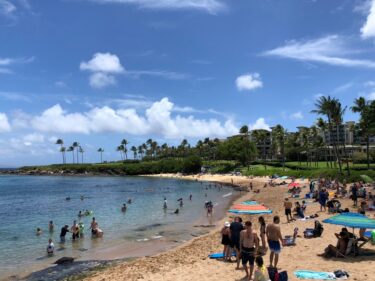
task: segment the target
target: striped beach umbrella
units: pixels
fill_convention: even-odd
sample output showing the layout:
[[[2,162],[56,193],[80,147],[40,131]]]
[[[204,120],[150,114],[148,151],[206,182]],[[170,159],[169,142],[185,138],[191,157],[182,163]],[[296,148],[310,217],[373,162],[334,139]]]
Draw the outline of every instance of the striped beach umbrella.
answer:
[[[339,225],[347,227],[356,228],[375,229],[375,220],[367,217],[367,216],[360,214],[356,213],[352,213],[348,212],[350,213],[342,213],[323,220],[324,223]]]
[[[255,201],[244,201],[246,202],[241,202],[243,203],[233,205],[231,209],[229,211],[230,213],[241,214],[247,214],[251,215],[260,214],[268,214],[272,213],[272,210],[271,210],[263,205],[262,205]]]

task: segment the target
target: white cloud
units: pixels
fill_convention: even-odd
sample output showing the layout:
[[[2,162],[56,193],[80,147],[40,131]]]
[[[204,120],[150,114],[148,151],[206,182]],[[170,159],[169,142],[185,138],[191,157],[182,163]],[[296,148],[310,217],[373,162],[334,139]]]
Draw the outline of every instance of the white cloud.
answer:
[[[262,88],[263,86],[259,73],[247,73],[245,74],[240,76],[236,78],[236,85],[238,90],[240,91],[247,90],[249,91],[254,90],[258,88]]]
[[[367,39],[371,37],[375,37],[375,0],[371,0],[371,4],[368,8],[367,13],[367,17],[366,21],[360,30],[362,38]]]
[[[333,93],[337,93],[346,92],[346,91],[354,86],[354,83],[350,82],[339,86],[333,90]]]
[[[126,74],[131,76],[137,78],[141,76],[151,76],[158,77],[171,80],[181,80],[189,78],[189,75],[182,73],[173,72],[169,71],[159,70],[130,70],[132,71],[127,71]]]
[[[112,85],[116,85],[116,78],[111,74],[116,74],[123,73],[124,69],[120,62],[120,60],[117,56],[110,53],[96,53],[90,61],[86,62],[81,62],[80,66],[80,70],[84,71],[88,71],[92,72],[89,79],[89,83],[91,87],[96,88],[101,88]]]
[[[17,10],[16,6],[9,1],[5,0],[0,0],[0,14],[2,14],[6,16],[8,16],[15,12]]]
[[[265,118],[261,117],[262,118],[258,118],[255,122],[256,123],[249,124],[249,130],[253,130],[262,129],[270,131],[271,130],[269,125],[266,123]]]
[[[134,135],[154,135],[166,138],[173,138],[180,139],[186,137],[223,137],[237,133],[238,129],[231,119],[221,122],[216,119],[198,119],[192,115],[188,116],[172,115],[176,107],[168,98],[164,98],[159,101],[152,103],[146,110],[144,114],[139,114],[134,108],[126,109],[114,109],[108,106],[100,107],[95,107],[86,112],[78,113],[69,113],[63,110],[58,104],[44,111],[41,115],[31,118],[31,127],[38,131],[46,132],[65,133],[80,133],[84,134],[110,132],[121,133],[126,133]]]
[[[90,0],[99,3],[114,3],[131,4],[136,5],[142,8],[155,9],[175,10],[182,9],[190,9],[207,11],[208,13],[215,14],[220,11],[224,9],[225,7],[221,0]]]
[[[7,115],[4,113],[0,113],[0,133],[3,132],[9,132],[11,129],[11,127],[9,123]]]
[[[367,99],[371,100],[375,100],[375,92],[372,92],[367,95]]]
[[[96,72],[98,73],[94,73],[90,76],[89,81],[90,86],[94,88],[103,88],[107,86],[114,85],[116,84],[116,80],[114,76],[107,74],[108,73]]]
[[[307,62],[315,62],[347,67],[354,67],[375,68],[375,61],[370,60],[349,58],[347,55],[356,53],[348,47],[347,44],[343,38],[337,35],[331,35],[313,40],[303,41],[289,41],[283,46],[264,52],[263,55],[281,57]]]
[[[120,62],[119,58],[117,56],[110,53],[96,53],[90,61],[86,62],[81,62],[80,67],[81,70],[87,70],[93,72],[115,73],[121,73],[125,70],[124,69]]]
[[[290,116],[290,119],[295,120],[300,120],[304,118],[304,117],[301,111],[297,111],[299,112],[292,113]]]

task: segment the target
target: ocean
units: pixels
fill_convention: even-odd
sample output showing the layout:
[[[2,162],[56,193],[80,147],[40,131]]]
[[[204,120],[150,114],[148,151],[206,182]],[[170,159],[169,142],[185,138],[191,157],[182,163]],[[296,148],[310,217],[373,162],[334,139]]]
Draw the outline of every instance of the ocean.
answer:
[[[150,177],[116,177],[18,176],[2,175],[0,181],[0,276],[22,275],[49,265],[61,256],[70,256],[80,259],[107,259],[148,255],[171,248],[172,246],[190,239],[195,235],[201,234],[193,225],[214,223],[211,218],[207,218],[204,206],[205,201],[210,200],[214,202],[216,210],[222,210],[214,213],[215,220],[224,215],[224,210],[233,196],[234,191],[228,187],[218,188],[213,184],[181,180]],[[65,244],[59,244],[60,228],[66,224],[72,226],[74,219],[85,224],[85,237],[73,242],[68,232]],[[89,227],[94,216],[104,232],[103,238],[92,239]],[[46,248],[49,237],[54,241],[56,250],[53,257],[46,257]],[[93,214],[79,219],[78,214],[79,210],[91,210]],[[121,212],[121,207],[130,197],[132,201],[125,212]],[[49,231],[48,224],[51,219],[55,226],[54,232]],[[164,196],[167,200],[168,210],[163,210]],[[42,228],[42,234],[37,237],[36,232],[37,227]],[[177,200],[182,197],[184,204],[181,209]],[[180,208],[179,214],[173,214],[176,208]],[[188,199],[192,194],[192,200]]]

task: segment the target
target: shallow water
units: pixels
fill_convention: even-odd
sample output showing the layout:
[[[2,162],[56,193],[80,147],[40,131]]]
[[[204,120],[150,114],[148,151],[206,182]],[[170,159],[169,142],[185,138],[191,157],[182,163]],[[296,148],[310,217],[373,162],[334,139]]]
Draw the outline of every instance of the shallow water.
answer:
[[[210,189],[206,183],[146,177],[79,177],[23,176],[0,176],[0,276],[25,273],[42,265],[51,263],[61,256],[71,256],[84,258],[107,257],[113,255],[114,257],[135,255],[137,249],[143,247],[154,247],[159,243],[160,248],[167,247],[167,242],[188,240],[192,237],[193,225],[198,222],[207,223],[204,207],[205,200],[211,200],[222,208],[228,204],[232,196],[222,197],[232,190],[224,187],[220,190],[212,185]],[[75,219],[85,224],[85,238],[73,242],[68,232],[65,245],[59,243],[60,228],[67,223],[70,227]],[[79,210],[93,210],[95,217],[104,233],[104,237],[100,239],[92,239],[89,228],[92,216],[83,217],[80,221],[77,216]],[[55,243],[56,252],[54,258],[47,258],[45,254],[46,245],[50,237]],[[132,197],[133,202],[124,213],[120,211],[122,204]],[[178,198],[184,198],[184,205],[180,210],[179,215],[173,215],[174,210],[179,207]],[[56,228],[51,234],[48,229],[48,223],[52,219]],[[168,208],[165,212],[162,207],[164,196],[168,201]],[[38,226],[43,230],[43,234],[39,236],[34,235]],[[105,254],[105,250],[112,248],[111,253]],[[144,250],[138,253],[152,254]],[[66,201],[65,197],[70,197],[71,201]],[[188,199],[192,193],[192,202]],[[81,200],[82,195],[85,199]]]

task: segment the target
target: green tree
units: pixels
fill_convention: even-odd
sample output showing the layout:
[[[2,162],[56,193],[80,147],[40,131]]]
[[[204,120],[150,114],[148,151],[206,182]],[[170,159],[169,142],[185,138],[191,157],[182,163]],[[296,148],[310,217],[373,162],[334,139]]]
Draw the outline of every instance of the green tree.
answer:
[[[125,159],[127,159],[127,145],[130,143],[125,139],[124,138],[121,142],[121,144],[123,147],[123,152],[125,156]]]
[[[315,113],[317,113],[315,114],[326,116],[327,118],[328,129],[330,133],[333,132],[333,116],[335,113],[336,104],[338,100],[329,96],[328,97],[322,96],[316,101],[315,105],[315,109],[310,112]],[[333,139],[330,139],[333,145],[336,159],[339,166],[340,175],[341,173],[342,175],[342,170],[341,161],[338,149],[337,142],[337,138]]]
[[[103,163],[103,157],[102,157],[104,150],[103,148],[100,148],[97,150],[100,154],[101,163]]]
[[[266,162],[266,144],[269,134],[270,133],[266,130],[262,129],[252,130],[252,135],[255,140],[256,144],[261,146],[262,148],[262,158],[265,169],[267,169]]]
[[[67,152],[72,152],[72,163],[74,164],[75,163],[74,158],[75,157],[74,154],[74,147],[73,146],[69,146],[67,150]]]
[[[64,146],[63,147],[64,143],[63,139],[57,139],[55,144],[60,145],[60,151],[62,155],[63,163],[64,164],[66,164],[65,154],[65,150],[66,150]]]
[[[275,140],[277,148],[281,155],[283,170],[285,167],[285,140],[286,132],[284,128],[279,124],[272,129],[272,138]]]
[[[137,157],[137,147],[136,146],[132,146],[131,149],[132,153],[133,151],[133,155],[134,161]]]
[[[82,146],[79,146],[79,152],[81,155],[81,162],[83,165],[83,156],[85,151],[84,150]]]
[[[375,116],[374,118],[375,112],[375,101],[367,101],[364,97],[360,97],[354,100],[354,104],[351,108],[352,112],[361,114],[360,115],[359,125],[360,129],[360,133],[363,138],[365,138],[366,144],[367,167],[370,170],[370,138],[375,132]]]
[[[73,142],[72,146],[74,151],[75,150],[76,150],[76,154],[77,158],[76,156],[77,161],[76,161],[78,165],[79,161],[78,155],[79,151],[79,143],[77,142]]]

